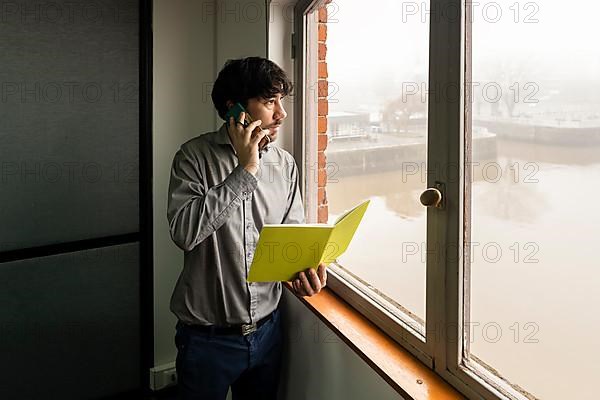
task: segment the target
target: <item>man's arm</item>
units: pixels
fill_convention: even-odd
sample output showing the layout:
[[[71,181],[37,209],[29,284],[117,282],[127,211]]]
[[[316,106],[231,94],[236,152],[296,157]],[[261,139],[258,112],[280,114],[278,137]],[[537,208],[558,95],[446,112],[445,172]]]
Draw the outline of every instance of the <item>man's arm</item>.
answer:
[[[167,216],[172,240],[182,249],[188,251],[192,249],[225,223],[232,213],[242,205],[242,192],[253,192],[256,188],[258,183],[257,178],[239,164],[223,182],[210,188],[206,188],[206,181],[189,150],[184,146],[175,154],[172,166],[169,187]]]

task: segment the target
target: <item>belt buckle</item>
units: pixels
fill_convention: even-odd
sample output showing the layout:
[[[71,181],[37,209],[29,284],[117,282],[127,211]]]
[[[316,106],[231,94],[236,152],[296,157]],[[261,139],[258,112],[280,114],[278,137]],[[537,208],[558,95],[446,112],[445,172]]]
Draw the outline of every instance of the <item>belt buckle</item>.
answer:
[[[253,332],[255,332],[257,329],[256,323],[252,323],[254,324],[243,324],[241,325],[242,335],[244,336],[248,335]]]

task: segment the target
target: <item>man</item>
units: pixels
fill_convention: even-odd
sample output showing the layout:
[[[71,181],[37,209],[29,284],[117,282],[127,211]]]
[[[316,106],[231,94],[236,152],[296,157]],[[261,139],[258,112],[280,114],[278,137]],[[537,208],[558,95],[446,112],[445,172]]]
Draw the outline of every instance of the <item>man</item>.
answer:
[[[278,305],[282,289],[281,283],[247,283],[246,279],[262,226],[268,223],[304,223],[304,214],[299,187],[297,166],[289,153],[271,143],[276,141],[279,128],[287,116],[281,100],[292,91],[292,85],[284,71],[271,61],[256,56],[227,62],[219,74],[213,88],[212,99],[219,116],[224,119],[227,112],[235,103],[241,103],[254,122],[244,127],[247,116],[242,112],[237,121],[232,118],[226,121],[218,131],[205,134],[186,142],[176,154],[173,161],[169,188],[168,215],[171,237],[184,252],[184,266],[171,298],[171,310],[179,319],[175,340],[178,351],[176,363],[180,391],[182,399],[225,399],[230,386],[234,399],[275,399],[278,387],[282,340]],[[301,273],[292,283],[294,292],[300,296],[310,296],[319,292],[326,284],[326,266],[321,264],[316,272],[312,267]]]

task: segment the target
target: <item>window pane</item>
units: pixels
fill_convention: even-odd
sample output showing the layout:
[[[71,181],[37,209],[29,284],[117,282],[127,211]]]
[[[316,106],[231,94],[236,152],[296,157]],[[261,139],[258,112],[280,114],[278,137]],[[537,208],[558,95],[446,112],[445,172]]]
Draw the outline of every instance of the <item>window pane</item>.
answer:
[[[600,27],[596,21],[600,6],[592,0],[576,0],[568,3],[549,0],[539,3],[516,3],[512,1],[483,2],[473,13],[473,132],[493,137],[497,148],[497,158],[473,167],[470,310],[470,353],[512,383],[545,400],[575,398],[580,400],[597,398],[597,361],[600,352],[594,341],[600,331],[598,279],[597,256],[600,216],[596,204],[600,191],[596,184],[600,175],[600,47],[591,42],[600,35]],[[474,158],[484,149],[473,145]]]
[[[426,209],[419,204],[419,195],[426,186],[425,172],[427,129],[427,101],[425,87],[428,77],[428,23],[416,15],[405,16],[404,3],[390,0],[379,0],[368,3],[352,0],[329,8],[327,40],[327,61],[329,76],[329,107],[327,131],[328,141],[326,153],[328,178],[326,190],[329,207],[329,222],[333,222],[339,214],[366,199],[371,199],[371,204],[354,239],[353,244],[339,260],[343,267],[407,311],[421,324],[425,318],[425,273]]]

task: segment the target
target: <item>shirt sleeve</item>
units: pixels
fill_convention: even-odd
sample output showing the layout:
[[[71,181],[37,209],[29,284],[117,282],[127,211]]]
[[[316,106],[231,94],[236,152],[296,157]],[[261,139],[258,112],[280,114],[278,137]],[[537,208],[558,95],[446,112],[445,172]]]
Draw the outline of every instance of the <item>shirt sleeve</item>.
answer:
[[[258,179],[239,164],[222,183],[207,188],[206,180],[189,149],[182,147],[175,155],[172,165],[169,185],[167,215],[171,237],[177,246],[186,251],[190,251],[225,223],[234,211],[240,207],[243,201],[242,197],[245,193],[254,191],[258,184]]]
[[[290,185],[289,195],[288,195],[286,212],[282,221],[282,224],[298,224],[305,223],[305,217],[303,204],[300,189],[299,174],[297,165],[294,159],[290,155],[288,162],[291,168],[288,168],[291,172],[288,178]]]

